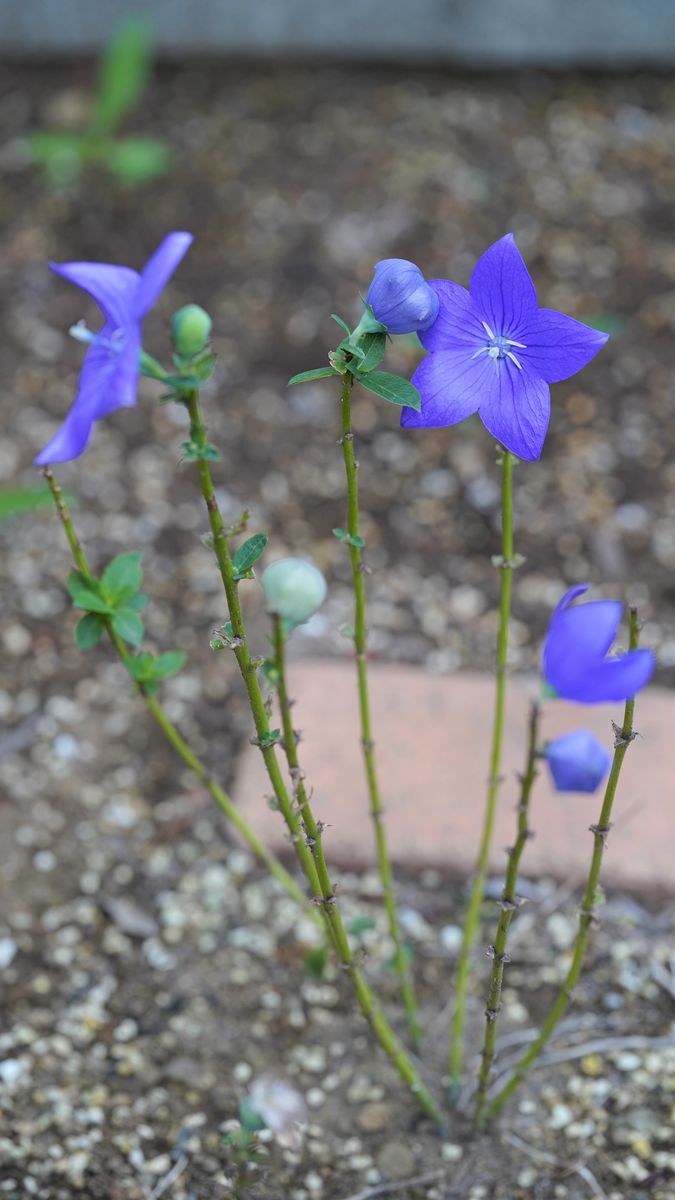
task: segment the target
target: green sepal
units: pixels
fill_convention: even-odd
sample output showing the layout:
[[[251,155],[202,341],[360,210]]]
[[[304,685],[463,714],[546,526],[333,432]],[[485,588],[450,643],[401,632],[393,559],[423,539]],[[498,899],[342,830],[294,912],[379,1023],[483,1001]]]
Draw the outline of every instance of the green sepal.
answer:
[[[261,532],[253,535],[240,545],[233,556],[232,561],[235,572],[235,578],[238,579],[249,572],[252,566],[264,552],[268,542],[268,533]]]
[[[81,608],[91,612],[109,615],[113,612],[113,607],[100,595],[100,583],[92,577],[87,576],[76,570],[71,570],[67,585],[74,607]]]
[[[129,607],[122,607],[114,611],[111,619],[113,628],[119,637],[133,646],[138,646],[144,637],[144,627],[143,622],[135,610]]]
[[[220,459],[220,453],[216,446],[207,442],[202,445],[190,440],[180,444],[183,452],[183,456],[186,461],[195,461],[199,460],[216,461]]]
[[[331,367],[327,366],[309,370],[298,374],[292,377],[288,382],[288,386],[299,384],[325,378],[332,377],[340,373]]]
[[[350,535],[347,530],[340,528],[333,528],[332,532],[335,537],[344,542],[361,550],[365,545],[365,539],[359,535]]]
[[[75,641],[79,650],[86,651],[97,645],[104,633],[106,627],[104,619],[100,614],[93,612],[88,612],[78,621],[75,631]]]
[[[103,594],[110,604],[115,606],[122,600],[127,601],[136,594],[141,586],[143,575],[140,552],[127,552],[119,555],[112,559],[105,569],[101,578],[101,585]]]
[[[421,398],[419,392],[409,381],[388,372],[372,371],[365,373],[354,365],[352,372],[361,386],[391,403],[403,407],[409,407],[416,411],[421,409]]]
[[[162,381],[180,393],[193,391],[199,387],[200,379],[194,374],[167,374]]]
[[[371,306],[367,305],[359,322],[356,332],[363,334],[378,333],[383,334],[387,334],[387,326],[377,319]]]

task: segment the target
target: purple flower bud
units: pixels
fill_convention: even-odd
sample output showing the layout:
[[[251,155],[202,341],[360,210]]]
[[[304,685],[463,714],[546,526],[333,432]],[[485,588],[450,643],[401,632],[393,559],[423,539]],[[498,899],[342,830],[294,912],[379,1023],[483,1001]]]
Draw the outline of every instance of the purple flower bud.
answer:
[[[435,321],[439,308],[438,296],[425,280],[419,268],[408,260],[392,258],[376,263],[374,276],[365,301],[373,310],[376,317],[393,335],[427,330]]]
[[[545,754],[556,791],[591,793],[596,790],[607,773],[611,757],[609,751],[587,730],[581,729],[561,736],[547,745]]]

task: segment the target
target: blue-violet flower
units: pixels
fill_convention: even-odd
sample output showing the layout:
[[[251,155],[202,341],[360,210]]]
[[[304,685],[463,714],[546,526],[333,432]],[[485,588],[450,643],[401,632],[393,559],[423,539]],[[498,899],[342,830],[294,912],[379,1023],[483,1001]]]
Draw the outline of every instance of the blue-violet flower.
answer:
[[[608,653],[615,640],[623,609],[619,601],[604,600],[575,605],[573,601],[588,590],[588,585],[575,585],[565,594],[553,612],[543,649],[542,670],[545,681],[561,699],[590,704],[624,700],[633,696],[647,684],[654,670],[655,658],[651,649],[638,649],[608,657]]]
[[[429,355],[417,369],[411,381],[421,394],[421,410],[403,409],[401,426],[431,428],[453,425],[477,412],[489,432],[508,450],[523,460],[536,460],[541,453],[550,418],[550,383],[564,380],[584,367],[607,341],[607,335],[559,312],[538,307],[536,290],[512,234],[507,234],[484,253],[473,270],[469,291],[445,278],[428,282],[440,300],[437,320],[419,336]]]
[[[545,747],[544,755],[547,760],[555,788],[559,792],[575,792],[590,793],[595,792],[608,771],[611,759],[610,753],[591,732],[585,729],[580,729],[560,736]]]
[[[140,273],[128,267],[94,262],[50,263],[51,269],[90,294],[104,314],[104,324],[96,335],[76,326],[77,336],[90,343],[80,374],[78,394],[60,430],[35,459],[37,465],[71,460],[79,456],[86,447],[94,422],[119,407],[133,406],[136,402],[142,321],[155,302],[192,242],[192,234],[175,231],[166,237]]]
[[[371,307],[378,321],[387,327],[388,333],[397,334],[424,331],[434,323],[439,311],[439,298],[435,290],[426,282],[420,269],[408,260],[393,258],[379,261],[374,268],[374,276],[367,293],[366,304]]]

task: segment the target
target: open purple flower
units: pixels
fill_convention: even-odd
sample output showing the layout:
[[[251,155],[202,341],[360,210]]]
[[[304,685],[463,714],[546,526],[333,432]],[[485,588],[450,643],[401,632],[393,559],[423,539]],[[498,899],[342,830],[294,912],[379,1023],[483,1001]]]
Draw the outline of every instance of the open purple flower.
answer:
[[[421,410],[403,409],[401,426],[430,428],[454,425],[476,412],[499,443],[523,460],[539,458],[549,423],[550,407],[549,384],[568,378],[590,362],[609,336],[563,314],[538,306],[535,287],[511,233],[490,247],[475,264],[469,291],[448,280],[438,279],[429,282],[439,299],[439,313],[433,324],[419,335],[430,354],[420,365],[411,380],[421,394]]]
[[[106,263],[78,262],[50,265],[52,270],[89,293],[99,306],[104,316],[104,324],[96,335],[78,326],[76,336],[90,343],[80,374],[78,394],[60,430],[35,459],[36,466],[71,460],[80,455],[86,447],[94,422],[119,407],[132,406],[136,403],[142,320],[155,302],[192,242],[192,234],[175,231],[166,237],[140,273],[130,268]]]
[[[608,771],[611,759],[610,753],[591,732],[585,729],[579,729],[561,736],[549,743],[545,748],[544,755],[547,761],[556,791],[590,793],[595,792]]]
[[[588,590],[588,585],[577,585],[568,590],[553,612],[543,650],[542,670],[545,681],[560,698],[587,704],[620,701],[632,697],[647,684],[654,670],[655,658],[650,649],[636,649],[620,655],[607,656],[616,638],[623,607],[619,601],[602,600],[576,605],[572,602]]]
[[[372,308],[377,320],[387,327],[388,332],[395,334],[423,331],[429,328],[436,319],[439,311],[439,298],[434,289],[426,282],[420,269],[408,260],[392,258],[377,262],[365,303]]]

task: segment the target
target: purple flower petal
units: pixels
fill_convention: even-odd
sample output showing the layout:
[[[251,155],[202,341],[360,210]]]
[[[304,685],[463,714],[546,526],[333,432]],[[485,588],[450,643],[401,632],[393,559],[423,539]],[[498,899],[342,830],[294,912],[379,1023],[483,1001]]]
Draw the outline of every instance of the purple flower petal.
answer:
[[[494,334],[514,338],[538,307],[535,287],[514,240],[513,234],[507,234],[487,250],[477,262],[471,278],[470,293],[481,315]],[[526,342],[525,338],[518,337],[518,341]]]
[[[611,759],[609,752],[589,730],[579,729],[559,737],[547,745],[545,754],[556,790],[560,792],[575,792],[590,793],[595,792],[608,770]]]
[[[655,665],[654,653],[647,649],[637,649],[620,656],[590,665],[584,672],[571,670],[559,678],[559,686],[552,682],[561,698],[586,704],[622,701],[635,695],[647,684],[652,675]]]
[[[559,382],[575,374],[591,361],[608,339],[608,335],[592,328],[568,316],[549,309],[541,309],[527,318],[520,330],[521,338],[526,348],[519,352],[520,361],[526,361],[535,372],[548,383]]]
[[[86,354],[80,374],[78,393],[59,431],[34,460],[36,465],[43,465],[70,460],[80,455],[86,447],[93,424],[102,414],[111,380],[114,375],[117,364],[117,355],[100,342],[96,342],[90,347]],[[101,333],[101,337],[110,335],[113,331],[112,325],[107,325]]]
[[[191,245],[194,236],[186,232],[175,232],[166,236],[160,245],[142,269],[139,283],[133,306],[136,319],[142,319],[155,303],[164,287]]]
[[[489,369],[485,376],[483,396],[479,396],[479,416],[488,430],[502,446],[521,459],[532,461],[540,457],[550,418],[550,394],[548,385],[524,365],[519,370],[512,362],[500,361],[495,371],[493,361],[484,354],[479,361],[488,361]]]
[[[136,405],[138,381],[140,373],[140,365],[139,360],[141,345],[140,335],[137,328],[133,328],[128,331],[123,348],[114,355],[113,369],[106,383],[102,388],[96,419],[100,419],[119,407],[131,407]]]
[[[138,286],[140,278],[137,272],[127,267],[104,263],[82,262],[71,263],[50,263],[50,268],[56,273],[89,293],[101,309],[107,322],[111,323],[113,330],[122,327],[128,322],[130,304]]]
[[[419,412],[405,407],[401,414],[401,426],[407,428],[438,428],[458,423],[476,412],[483,384],[483,379],[494,373],[493,364],[484,356],[475,360],[469,350],[434,353],[427,356],[416,370],[411,381],[421,394],[421,408]]]
[[[420,340],[428,351],[442,351],[466,348],[474,350],[486,342],[486,333],[477,307],[469,292],[464,288],[448,280],[442,279],[429,280],[429,285],[438,297],[439,305],[437,317],[429,329],[419,333]]]

